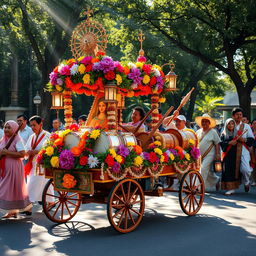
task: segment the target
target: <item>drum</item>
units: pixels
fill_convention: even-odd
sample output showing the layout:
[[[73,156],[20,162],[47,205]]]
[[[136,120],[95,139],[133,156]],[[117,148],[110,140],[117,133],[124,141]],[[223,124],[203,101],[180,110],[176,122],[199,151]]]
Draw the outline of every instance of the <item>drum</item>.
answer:
[[[76,132],[72,132],[68,134],[67,134],[64,139],[64,147],[67,147],[65,148],[70,149],[78,145],[79,141],[80,141],[80,137],[79,134],[75,133]]]
[[[173,148],[177,146],[179,146],[179,141],[176,136],[170,133],[168,133],[156,132],[154,136],[155,140],[160,141],[162,145],[163,148]]]
[[[198,139],[194,131],[193,131],[189,129],[180,130],[174,129],[169,129],[165,131],[167,132],[165,133],[173,134],[177,139],[179,143],[179,146],[183,148],[187,148],[189,145],[189,140],[191,139],[195,141],[195,146],[198,147]]]
[[[121,136],[115,132],[102,132],[97,140],[94,148],[93,149],[94,152],[100,153],[104,153],[110,148],[115,148],[115,149],[119,146],[123,144],[122,139],[121,141]]]
[[[128,143],[134,143],[132,144],[137,145],[137,141],[135,135],[134,137],[133,133],[123,132],[119,132],[120,138],[121,136],[122,144],[125,146],[127,146]]]

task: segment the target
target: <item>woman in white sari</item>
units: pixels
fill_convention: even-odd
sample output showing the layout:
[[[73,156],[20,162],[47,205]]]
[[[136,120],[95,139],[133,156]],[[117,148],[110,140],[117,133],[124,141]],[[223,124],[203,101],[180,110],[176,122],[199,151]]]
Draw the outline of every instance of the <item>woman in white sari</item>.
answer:
[[[218,134],[215,129],[213,129],[216,125],[216,121],[207,114],[195,118],[196,123],[201,127],[196,133],[199,139],[199,147],[201,154],[201,174],[204,180],[206,189],[212,189],[216,187],[216,190],[219,190],[219,177],[214,173],[212,169],[214,160],[220,161],[220,138]]]

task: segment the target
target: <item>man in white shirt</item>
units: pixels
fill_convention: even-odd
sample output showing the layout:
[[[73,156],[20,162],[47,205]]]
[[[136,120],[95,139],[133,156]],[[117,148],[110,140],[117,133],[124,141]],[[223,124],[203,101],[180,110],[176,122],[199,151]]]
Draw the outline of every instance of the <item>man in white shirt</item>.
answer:
[[[186,125],[186,117],[183,115],[177,115],[179,116],[175,117],[174,118],[175,123],[172,122],[169,124],[170,119],[174,116],[172,116],[166,117],[163,121],[163,125],[166,130],[171,129],[183,130],[183,129],[187,128]]]
[[[242,123],[243,114],[243,110],[240,108],[234,108],[232,111],[232,117],[235,121],[236,123],[236,127],[238,135],[243,134],[238,140],[237,146],[236,163],[236,176],[237,178],[239,174],[239,170],[242,175],[242,182],[244,185],[245,192],[249,192],[250,175],[252,171],[252,167],[250,165],[250,160],[251,160],[249,148],[250,147],[252,146],[254,140],[254,136],[250,126],[246,123]]]
[[[33,134],[33,132],[31,128],[27,125],[28,118],[23,114],[18,116],[17,117],[17,121],[18,125],[22,124],[21,128],[19,132],[19,134],[22,139],[24,145],[26,145],[27,142],[29,137]]]

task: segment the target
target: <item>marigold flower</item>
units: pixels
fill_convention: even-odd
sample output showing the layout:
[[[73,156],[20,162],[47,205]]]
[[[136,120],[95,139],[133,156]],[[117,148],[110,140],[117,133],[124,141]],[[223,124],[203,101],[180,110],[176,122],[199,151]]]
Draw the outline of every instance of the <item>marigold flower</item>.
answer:
[[[54,152],[54,148],[50,146],[46,148],[46,155],[51,156],[52,156]]]
[[[187,153],[186,152],[185,157],[189,162],[190,158],[190,155],[191,154]]]
[[[162,155],[163,153],[161,149],[157,148],[155,148],[154,151],[156,153],[159,155]]]
[[[134,160],[134,164],[137,166],[138,166],[142,165],[143,161],[143,158],[140,156],[136,156]]]
[[[169,156],[172,161],[176,158],[174,156],[171,152]]]
[[[139,155],[142,153],[142,148],[138,145],[134,145],[136,146],[133,146],[136,153]]]
[[[143,82],[144,84],[148,84],[150,81],[150,77],[147,75],[146,74],[143,78]]]
[[[93,130],[89,136],[91,138],[96,140],[100,135],[100,130],[96,129],[98,130]]]
[[[71,151],[74,156],[80,156],[81,152],[82,154],[82,149],[80,147],[74,146],[76,147],[72,147],[70,151]]]
[[[59,138],[55,140],[53,144],[56,146],[62,146],[63,144],[63,138]]]
[[[189,139],[188,143],[192,145],[195,145],[195,141],[193,139]]]
[[[85,74],[84,73],[86,69],[85,65],[84,64],[80,64],[78,68],[78,72],[81,74]]]
[[[135,143],[133,142],[128,142],[127,145],[127,147],[130,147],[135,145]]]
[[[159,103],[164,103],[166,100],[166,98],[164,97],[160,97],[159,99]]]
[[[154,145],[159,146],[161,146],[162,145],[160,141],[154,141]]]
[[[118,163],[122,163],[123,161],[123,157],[121,155],[117,155],[116,154],[115,159]]]
[[[83,80],[84,84],[90,84],[90,75],[89,74],[85,74],[83,77]]]
[[[115,80],[116,78],[117,84],[118,85],[120,85],[122,82],[122,77],[118,74],[117,73]]]
[[[116,155],[117,155],[115,150],[113,149],[109,149],[109,151],[112,156],[112,157],[116,157]]]
[[[59,167],[59,158],[57,156],[53,156],[50,161],[52,167],[57,168]]]
[[[160,160],[161,163],[165,161],[165,156],[163,155],[161,155]]]

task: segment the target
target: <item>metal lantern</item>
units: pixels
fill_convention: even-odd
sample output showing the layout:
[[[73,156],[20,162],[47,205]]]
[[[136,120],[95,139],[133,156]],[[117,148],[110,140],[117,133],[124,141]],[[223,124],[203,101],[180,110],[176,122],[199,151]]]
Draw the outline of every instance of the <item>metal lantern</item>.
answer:
[[[108,102],[116,102],[117,100],[117,87],[115,83],[114,82],[110,82],[108,83],[104,86],[105,94],[105,101]]]
[[[63,109],[63,97],[62,93],[57,92],[53,92],[51,93],[52,97],[52,104],[51,109]]]
[[[222,165],[221,161],[214,161],[214,171],[217,172],[221,172],[222,170]]]
[[[174,72],[173,70],[175,66],[174,64],[164,64],[162,67],[166,65],[169,65],[170,69],[170,71],[166,76],[165,74],[165,79],[166,77],[167,81],[169,81],[168,88],[165,89],[168,91],[172,91],[176,90],[176,84],[177,76]]]

